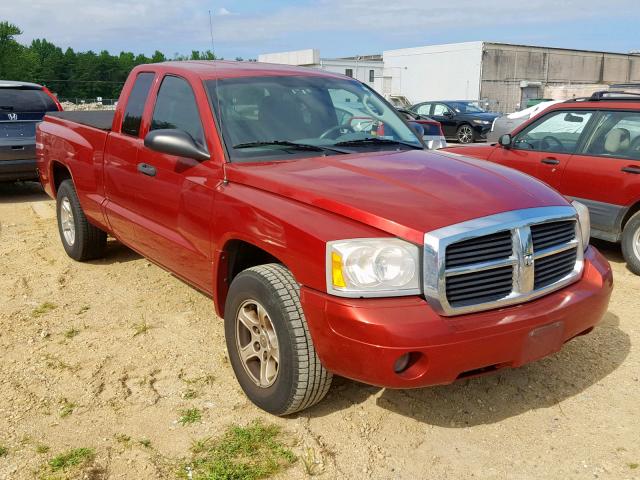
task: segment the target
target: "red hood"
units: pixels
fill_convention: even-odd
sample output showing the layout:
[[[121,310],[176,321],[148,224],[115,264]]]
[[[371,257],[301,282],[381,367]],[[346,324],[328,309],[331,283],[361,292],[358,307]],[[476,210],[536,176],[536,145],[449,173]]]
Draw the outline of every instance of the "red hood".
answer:
[[[351,155],[307,158],[290,161],[254,164],[231,163],[226,166],[227,180],[264,190],[350,218],[418,244],[422,243],[425,232],[472,219],[512,210],[537,207],[567,205],[566,199],[542,183],[517,171],[487,162],[456,155],[414,150],[401,152],[385,152]]]

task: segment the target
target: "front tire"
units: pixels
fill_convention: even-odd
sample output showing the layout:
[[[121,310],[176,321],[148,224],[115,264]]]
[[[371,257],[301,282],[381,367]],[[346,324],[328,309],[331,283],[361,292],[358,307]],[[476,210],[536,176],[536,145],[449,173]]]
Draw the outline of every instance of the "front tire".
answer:
[[[458,141],[462,144],[469,144],[474,142],[475,138],[475,134],[473,129],[469,124],[465,124],[458,127],[456,134]]]
[[[622,238],[622,250],[624,258],[630,270],[637,275],[640,275],[640,211],[632,216],[625,226]]]
[[[328,391],[332,380],[332,374],[323,367],[316,353],[299,299],[299,287],[290,271],[280,264],[268,264],[247,269],[236,276],[231,284],[225,306],[225,335],[230,361],[239,384],[249,399],[260,408],[275,415],[287,415],[307,408],[322,400]]]
[[[73,184],[72,180],[64,180],[58,188],[56,200],[57,204],[57,221],[61,240],[66,253],[76,261],[86,261],[102,257],[106,249],[107,234],[103,231],[89,222],[82,209]]]

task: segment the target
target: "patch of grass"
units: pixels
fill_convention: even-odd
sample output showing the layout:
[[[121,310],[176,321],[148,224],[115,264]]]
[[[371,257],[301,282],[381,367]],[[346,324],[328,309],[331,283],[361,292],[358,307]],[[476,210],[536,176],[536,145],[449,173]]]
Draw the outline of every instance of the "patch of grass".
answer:
[[[133,337],[147,333],[152,327],[146,322],[144,321],[140,323],[133,326],[134,332]]]
[[[81,332],[73,326],[72,328],[68,330],[64,333],[64,337],[68,339],[70,339],[76,336]]]
[[[41,304],[36,308],[32,311],[31,316],[35,318],[36,318],[40,317],[53,310],[57,308],[57,305],[51,302],[46,301]]]
[[[185,425],[192,424],[201,421],[202,415],[201,411],[195,407],[190,409],[182,410],[180,412],[179,424]]]
[[[150,440],[146,438],[142,438],[138,440],[138,442],[139,444],[146,448],[151,448],[151,440]]]
[[[4,457],[8,455],[8,448],[4,446],[0,445],[0,457]]]
[[[83,305],[76,313],[76,315],[81,315],[86,312],[90,309],[90,306],[88,305]]]
[[[183,398],[189,400],[194,399],[198,396],[198,392],[196,390],[192,389],[187,389],[182,395]]]
[[[70,450],[65,453],[56,456],[49,461],[49,465],[52,471],[56,472],[61,470],[65,470],[71,467],[86,463],[92,461],[95,457],[95,450],[90,448],[79,448]]]
[[[59,370],[68,370],[73,371],[77,370],[78,366],[74,367],[54,355],[49,354],[45,354],[44,358],[45,358],[47,367]]]
[[[296,457],[280,439],[281,432],[279,427],[256,422],[246,427],[231,426],[219,440],[207,438],[194,442],[191,449],[193,457],[191,462],[183,465],[180,474],[183,478],[192,478],[196,480],[216,479],[255,480],[271,476],[288,467],[296,461]]]
[[[61,403],[61,408],[60,406],[59,414],[61,418],[64,418],[72,414],[74,410],[77,406],[75,403],[71,402],[70,403],[67,399],[63,399]]]
[[[38,454],[44,454],[49,452],[50,448],[49,446],[42,444],[38,444],[35,449]]]
[[[114,437],[118,443],[124,444],[127,445],[131,441],[131,437],[128,435],[121,433],[117,434],[115,434]]]
[[[630,469],[637,469],[640,465],[640,464],[636,463],[629,463],[628,466]]]

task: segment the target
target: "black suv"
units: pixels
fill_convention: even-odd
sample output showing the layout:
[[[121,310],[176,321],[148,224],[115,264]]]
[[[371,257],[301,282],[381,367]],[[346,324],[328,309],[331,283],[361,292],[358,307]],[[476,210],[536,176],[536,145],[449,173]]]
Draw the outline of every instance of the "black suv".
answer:
[[[493,122],[500,114],[489,112],[482,109],[474,101],[430,101],[416,104],[409,108],[410,110],[420,115],[428,116],[440,123],[446,138],[455,139],[462,143],[466,144],[471,143],[477,140],[485,140],[487,135],[491,128]]]
[[[35,138],[36,124],[42,120],[46,112],[63,110],[57,100],[46,87],[31,83],[0,80],[0,182],[11,182],[19,180],[37,180],[35,145]]]

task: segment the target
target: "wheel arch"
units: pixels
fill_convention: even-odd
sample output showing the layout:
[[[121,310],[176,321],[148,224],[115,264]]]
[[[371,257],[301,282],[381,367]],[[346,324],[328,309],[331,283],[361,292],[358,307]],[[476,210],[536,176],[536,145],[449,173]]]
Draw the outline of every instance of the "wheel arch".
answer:
[[[640,200],[639,200],[629,208],[623,217],[620,228],[621,233],[622,232],[628,222],[636,213],[640,212]]]
[[[64,164],[56,160],[51,161],[51,187],[53,192],[54,198],[57,194],[58,189],[60,185],[63,181],[68,179],[73,181],[73,177],[69,168]]]

